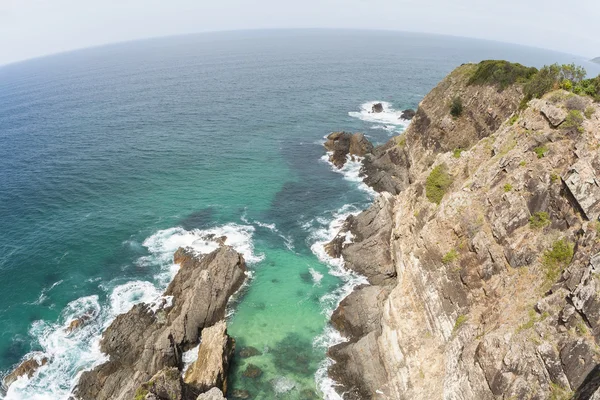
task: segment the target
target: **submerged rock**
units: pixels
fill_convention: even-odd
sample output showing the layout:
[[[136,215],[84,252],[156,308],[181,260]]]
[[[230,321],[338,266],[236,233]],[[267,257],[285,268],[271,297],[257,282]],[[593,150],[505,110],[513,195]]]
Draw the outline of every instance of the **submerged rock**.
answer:
[[[259,367],[253,364],[248,364],[248,365],[242,374],[244,377],[253,379],[257,378],[261,376],[263,372]]]
[[[233,390],[231,393],[231,397],[234,399],[243,399],[243,400],[251,398],[251,395],[249,391],[245,390],[241,390],[237,389],[238,390]]]
[[[365,137],[363,133],[357,133],[353,134],[344,132],[334,132],[329,135],[324,145],[327,150],[333,152],[328,159],[338,168],[342,168],[346,162],[349,155],[354,156],[363,157],[373,150],[373,146]]]
[[[243,257],[229,246],[223,246],[210,253],[200,257],[191,250],[181,248],[174,254],[174,261],[181,266],[177,274],[165,292],[164,296],[173,296],[172,306],[159,310],[155,314],[147,304],[137,304],[128,312],[117,317],[104,333],[100,345],[102,351],[110,357],[110,361],[82,374],[74,394],[82,400],[129,400],[140,385],[150,380],[156,373],[165,368],[182,366],[182,353],[195,346],[199,341],[201,332],[223,320],[228,299],[244,283],[246,269]],[[222,377],[217,372],[213,386],[218,386]]]
[[[243,358],[247,358],[260,355],[262,354],[261,351],[251,346],[246,346],[248,347],[244,347],[239,350],[238,355]]]

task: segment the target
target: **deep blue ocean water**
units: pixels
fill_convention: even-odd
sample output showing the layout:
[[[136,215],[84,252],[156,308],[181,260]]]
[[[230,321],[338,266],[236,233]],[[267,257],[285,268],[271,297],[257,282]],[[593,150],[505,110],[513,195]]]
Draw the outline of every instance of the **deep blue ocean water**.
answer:
[[[312,395],[335,399],[324,373],[326,344],[339,339],[327,326],[328,315],[351,285],[359,281],[323,255],[320,245],[335,232],[335,224],[350,212],[356,212],[372,201],[372,194],[359,183],[356,164],[337,174],[323,158],[323,136],[337,130],[365,132],[374,142],[382,143],[405,127],[397,112],[414,107],[435,84],[459,64],[494,58],[538,66],[555,62],[577,62],[596,75],[600,68],[573,56],[514,45],[443,36],[387,32],[307,30],[303,31],[256,31],[203,34],[126,43],[78,51],[0,67],[0,371],[5,374],[29,353],[50,357],[50,363],[32,380],[22,380],[13,386],[6,399],[66,399],[79,372],[103,360],[97,345],[99,335],[115,316],[137,302],[155,300],[176,271],[170,260],[179,245],[190,245],[203,252],[213,247],[200,238],[206,233],[227,234],[229,243],[245,255],[252,273],[249,283],[230,305],[229,330],[241,346],[254,345],[263,355],[237,362],[231,374],[231,388],[250,391],[254,398],[305,398]],[[83,329],[70,335],[63,331],[71,319],[90,311],[96,318]],[[265,371],[257,381],[242,377],[249,361]],[[386,112],[376,118],[366,112],[371,101],[386,101]]]

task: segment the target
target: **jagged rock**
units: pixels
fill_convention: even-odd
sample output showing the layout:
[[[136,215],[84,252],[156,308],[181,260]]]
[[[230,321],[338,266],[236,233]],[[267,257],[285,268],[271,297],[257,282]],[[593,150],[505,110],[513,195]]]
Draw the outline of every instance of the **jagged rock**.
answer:
[[[600,188],[599,182],[596,177],[595,169],[585,160],[580,160],[570,167],[568,172],[564,177],[564,181],[571,194],[578,204],[585,216],[589,220],[596,221],[600,215]]]
[[[407,109],[403,111],[400,118],[406,120],[411,120],[416,114],[416,112],[412,109]]]
[[[39,368],[47,364],[49,360],[44,356],[34,356],[24,361],[12,371],[12,372],[5,376],[2,383],[7,388],[13,383],[20,377],[25,375],[30,378],[36,373]]]
[[[388,193],[384,193],[376,199],[372,206],[355,217],[350,217],[342,229],[328,246],[331,250],[339,246],[340,238],[349,243],[343,246],[341,252],[347,267],[367,277],[371,283],[377,284],[396,275],[391,258],[389,247],[391,233],[393,224],[392,217],[394,202],[393,196]],[[337,254],[337,251],[331,253]]]
[[[230,361],[234,351],[235,344],[232,338],[227,334],[225,321],[221,321],[208,328],[203,329],[201,335],[201,343],[198,352],[198,358],[187,370],[184,379],[185,383],[194,388],[198,393],[202,393],[213,387],[218,387],[224,393],[226,393],[227,387],[227,373]]]
[[[362,285],[357,288],[347,297],[342,301],[331,317],[332,324],[344,337],[349,338],[351,343],[373,331],[377,330],[384,302],[387,298],[391,289],[386,286],[378,286]]]
[[[136,397],[146,393],[146,399],[151,398],[156,398],[162,400],[182,400],[186,398],[186,391],[178,368],[174,367],[162,369],[147,382],[141,385],[136,391]]]
[[[333,152],[328,159],[338,168],[342,168],[346,162],[349,155],[354,156],[363,157],[373,150],[373,146],[365,137],[363,133],[357,133],[353,134],[344,132],[334,132],[329,135],[324,145],[327,150]]]
[[[226,399],[221,391],[217,388],[212,388],[212,389],[204,393],[199,395],[196,399],[197,400],[226,400]]]
[[[534,108],[539,110],[542,115],[546,118],[553,128],[556,128],[563,123],[567,116],[567,112],[563,109],[554,105],[546,100],[539,99],[535,99],[530,102],[530,106]]]
[[[257,356],[262,354],[262,352],[254,347],[250,346],[246,346],[248,347],[244,347],[239,350],[238,355],[242,358],[247,358]]]
[[[373,105],[372,108],[371,112],[374,113],[380,113],[384,111],[382,103],[377,103]]]
[[[225,310],[229,297],[243,284],[246,269],[243,257],[230,247],[223,246],[209,254],[199,257],[191,250],[181,248],[174,254],[174,261],[182,266],[164,294],[173,297],[173,305],[169,308],[158,310],[155,314],[147,304],[137,304],[128,312],[117,317],[104,333],[100,344],[102,351],[110,357],[109,361],[89,371],[83,373],[75,391],[76,396],[83,400],[129,400],[139,386],[164,368],[180,366],[183,352],[195,346],[199,341],[200,332],[206,327],[212,326],[225,317]]]

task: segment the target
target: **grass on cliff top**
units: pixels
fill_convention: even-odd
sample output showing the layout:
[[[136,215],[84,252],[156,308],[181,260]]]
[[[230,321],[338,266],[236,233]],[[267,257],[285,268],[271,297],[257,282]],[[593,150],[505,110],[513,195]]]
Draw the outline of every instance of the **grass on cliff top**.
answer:
[[[477,64],[468,81],[467,85],[492,85],[497,87],[500,92],[514,84],[522,84],[524,96],[521,102],[520,108],[525,109],[529,101],[535,98],[540,98],[545,94],[553,90],[561,88],[575,94],[592,97],[595,101],[600,102],[600,76],[593,78],[586,79],[586,70],[582,67],[573,64],[558,64],[546,65],[539,70],[533,67],[527,67],[520,64],[501,60],[486,60]]]
[[[427,178],[426,183],[426,196],[428,200],[434,203],[439,204],[450,186],[452,185],[453,181],[453,177],[447,172],[447,168],[445,164],[441,164],[434,168],[430,174]]]
[[[468,81],[468,85],[494,85],[501,91],[516,83],[524,83],[539,71],[533,67],[526,67],[520,64],[501,60],[486,60],[479,63],[475,71]]]

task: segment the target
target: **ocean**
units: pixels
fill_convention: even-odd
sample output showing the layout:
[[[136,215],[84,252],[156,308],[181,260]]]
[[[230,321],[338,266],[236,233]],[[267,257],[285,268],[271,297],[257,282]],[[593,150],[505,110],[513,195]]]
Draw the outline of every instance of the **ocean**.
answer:
[[[104,361],[97,342],[114,317],[139,302],[151,302],[159,297],[177,271],[171,257],[179,246],[191,246],[204,253],[214,248],[200,238],[207,233],[227,236],[227,242],[243,254],[251,270],[247,285],[232,299],[228,312],[228,330],[240,347],[254,346],[262,355],[236,360],[230,373],[229,390],[247,390],[253,398],[310,399],[338,399],[326,374],[326,347],[343,339],[328,325],[328,318],[342,297],[365,280],[344,270],[342,263],[328,258],[322,248],[346,216],[367,207],[376,195],[359,180],[359,162],[351,162],[338,172],[326,160],[323,137],[333,131],[364,132],[373,143],[383,143],[408,126],[399,116],[404,108],[416,108],[423,96],[457,65],[488,59],[505,59],[536,66],[557,62],[577,62],[596,75],[600,67],[569,55],[515,45],[453,37],[380,31],[278,30],[211,33],[123,43],[66,53],[0,67],[0,375],[5,375],[25,357],[46,355],[51,361],[31,379],[21,378],[0,399],[67,399],[80,372]],[[70,334],[64,330],[72,319],[87,311],[96,317],[82,329]],[[250,362],[264,371],[256,380],[242,375]],[[368,112],[373,102],[384,102],[385,112],[374,116]]]

